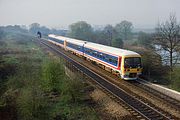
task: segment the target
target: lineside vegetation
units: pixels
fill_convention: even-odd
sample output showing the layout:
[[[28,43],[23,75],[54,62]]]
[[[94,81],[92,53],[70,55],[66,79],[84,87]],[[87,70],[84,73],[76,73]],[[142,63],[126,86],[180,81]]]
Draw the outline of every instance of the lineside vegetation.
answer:
[[[64,63],[62,59],[58,58],[51,57],[47,57],[42,51],[33,41],[35,41],[35,38],[22,34],[15,34],[7,33],[0,41],[0,42],[4,44],[0,47],[0,96],[0,119],[3,120],[17,119],[22,120],[34,120],[69,119],[81,119],[85,120],[94,119],[98,119],[98,118],[92,107],[85,102],[86,96],[87,96],[84,90],[86,86],[81,82],[79,78],[72,80],[65,75],[64,67]]]

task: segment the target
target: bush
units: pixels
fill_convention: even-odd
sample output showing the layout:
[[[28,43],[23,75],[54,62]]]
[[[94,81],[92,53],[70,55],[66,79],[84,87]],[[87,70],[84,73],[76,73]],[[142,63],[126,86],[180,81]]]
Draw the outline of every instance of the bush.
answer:
[[[68,79],[64,79],[64,81],[62,85],[61,86],[61,96],[59,102],[53,107],[52,112],[52,117],[56,119],[61,119],[66,120],[64,119],[71,120],[81,119],[86,120],[93,120],[98,119],[96,114],[91,107],[87,106],[83,100],[85,99],[86,93],[84,92],[84,88],[85,86],[79,78],[77,78],[73,80],[66,78]]]
[[[82,119],[84,120],[89,119],[87,120],[93,119],[97,119],[97,117],[96,115],[90,107],[85,104],[83,100],[85,99],[86,95],[86,94],[84,91],[84,85],[79,77],[72,79],[69,78],[65,75],[63,66],[61,61],[53,60],[49,62],[45,62],[45,63],[42,70],[43,72],[42,78],[43,84],[43,89],[44,89],[48,92],[54,91],[58,91],[60,96],[60,99],[56,102],[58,103],[54,103],[49,110],[51,118],[58,119]]]
[[[117,39],[113,39],[112,42],[112,46],[115,47],[119,48],[123,48],[123,44],[124,44],[122,39],[120,38],[115,38]]]
[[[20,94],[18,98],[17,99],[18,116],[18,118],[23,120],[27,119],[31,120],[36,119],[40,119],[47,120],[49,119],[48,108],[48,103],[47,99],[43,96],[43,92],[36,86],[30,86],[30,87],[22,89]]]
[[[64,70],[62,62],[54,60],[49,60],[51,61],[47,61],[43,64],[42,71],[42,86],[45,91],[60,91],[60,87],[65,76]]]
[[[180,73],[179,75],[180,71],[180,67],[178,67],[174,68],[174,71],[172,73],[172,78],[170,87],[173,89],[178,90],[176,91],[180,91]]]

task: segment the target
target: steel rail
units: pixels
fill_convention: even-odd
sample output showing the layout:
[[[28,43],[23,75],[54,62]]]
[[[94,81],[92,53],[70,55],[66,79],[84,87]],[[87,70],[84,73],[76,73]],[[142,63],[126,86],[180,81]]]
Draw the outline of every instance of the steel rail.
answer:
[[[160,99],[164,100],[170,104],[175,108],[178,110],[180,110],[180,101],[177,100],[159,91],[150,87],[151,86],[145,85],[148,84],[146,81],[141,81],[143,80],[139,79],[136,81],[131,82],[132,84],[138,87],[139,87],[155,96],[160,98]]]

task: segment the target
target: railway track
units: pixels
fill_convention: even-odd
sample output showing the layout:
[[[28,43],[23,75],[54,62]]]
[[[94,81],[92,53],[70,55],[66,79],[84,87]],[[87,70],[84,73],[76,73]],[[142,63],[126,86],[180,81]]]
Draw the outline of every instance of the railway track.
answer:
[[[165,100],[167,103],[168,104],[177,109],[178,110],[180,110],[180,102],[177,100],[169,96],[162,93],[157,90],[154,89],[147,85],[146,86],[146,82],[140,79],[137,81],[131,81],[132,84],[140,88],[141,88],[149,93],[154,94],[152,95],[157,96],[161,99]]]
[[[100,86],[117,98],[132,109],[134,110],[140,115],[144,118],[150,120],[152,119],[157,120],[168,120],[173,119],[171,115],[170,116],[162,113],[157,110],[154,108],[150,106],[146,103],[140,100],[128,93],[122,89],[120,88],[116,85],[110,82],[103,77],[94,72],[86,67],[78,63],[74,60],[67,56],[63,53],[61,52],[57,49],[46,43],[42,41],[41,42],[41,43],[48,47],[48,48],[52,50],[56,53],[60,55],[73,64],[77,68],[93,80]]]

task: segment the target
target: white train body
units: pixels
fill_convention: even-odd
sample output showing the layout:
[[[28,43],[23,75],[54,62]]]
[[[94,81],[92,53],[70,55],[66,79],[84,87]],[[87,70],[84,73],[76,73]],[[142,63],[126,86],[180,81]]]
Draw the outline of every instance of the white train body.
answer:
[[[137,78],[142,72],[141,61],[141,57],[138,53],[131,51],[117,48],[99,44],[85,41],[79,40],[61,36],[58,36],[51,34],[47,36],[49,37],[48,41],[52,43],[62,47],[67,50],[71,51],[93,61],[106,67],[111,69],[113,71],[120,75],[121,78],[127,80],[132,80],[137,79]]]

